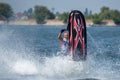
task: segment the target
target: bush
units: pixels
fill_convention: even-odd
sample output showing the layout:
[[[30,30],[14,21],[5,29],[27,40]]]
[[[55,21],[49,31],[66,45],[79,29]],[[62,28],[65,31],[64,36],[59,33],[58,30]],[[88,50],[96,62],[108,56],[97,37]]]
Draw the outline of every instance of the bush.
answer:
[[[5,3],[0,3],[0,16],[2,16],[8,21],[10,17],[14,16],[13,15],[13,11],[12,8],[9,4]]]
[[[102,19],[99,14],[94,14],[92,17],[93,23],[96,24],[100,24],[102,20]]]
[[[37,6],[39,5],[35,6],[35,10],[34,13],[36,21],[38,24],[42,24],[45,23],[45,19],[54,19],[55,18],[54,14],[47,9],[47,7],[43,6]]]
[[[69,14],[68,12],[63,12],[65,13],[60,14],[58,18],[60,20],[61,20],[65,23],[67,23],[68,18]]]
[[[120,12],[116,10],[111,10],[111,19],[113,19],[113,20],[116,24],[120,24]]]

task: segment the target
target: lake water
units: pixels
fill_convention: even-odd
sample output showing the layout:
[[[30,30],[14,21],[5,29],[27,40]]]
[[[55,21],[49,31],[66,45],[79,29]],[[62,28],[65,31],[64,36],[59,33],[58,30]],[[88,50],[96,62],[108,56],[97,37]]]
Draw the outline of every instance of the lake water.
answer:
[[[82,61],[76,62],[71,60],[71,58],[67,56],[67,57],[60,56],[57,54],[60,54],[60,50],[59,41],[57,37],[58,34],[61,29],[66,28],[61,26],[57,27],[53,26],[49,27],[45,26],[16,26],[0,26],[0,80],[120,80],[120,27],[91,27],[87,28],[87,44],[88,42],[87,51],[88,55],[87,56],[87,61],[83,62]]]

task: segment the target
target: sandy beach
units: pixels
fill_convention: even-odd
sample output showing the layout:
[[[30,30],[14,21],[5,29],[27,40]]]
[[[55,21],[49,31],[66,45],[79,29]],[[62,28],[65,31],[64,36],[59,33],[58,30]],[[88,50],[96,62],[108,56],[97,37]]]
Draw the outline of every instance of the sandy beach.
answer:
[[[66,24],[61,21],[57,19],[51,20],[45,20],[46,23],[44,24],[37,24],[35,20],[34,19],[31,19],[27,20],[19,20],[9,21],[9,23],[8,23],[5,21],[0,21],[0,25],[26,25],[37,26],[41,25],[46,26],[64,26],[68,25]],[[98,25],[99,24],[95,24],[91,21],[93,20],[86,20],[86,25],[87,27],[96,26],[119,26],[117,25],[112,21],[114,20],[104,20],[103,19],[102,24]]]

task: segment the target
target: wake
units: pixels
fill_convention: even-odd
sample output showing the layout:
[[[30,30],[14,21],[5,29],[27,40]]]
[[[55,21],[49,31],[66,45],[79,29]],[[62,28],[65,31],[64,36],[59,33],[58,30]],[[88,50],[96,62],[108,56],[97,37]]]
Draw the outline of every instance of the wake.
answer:
[[[51,58],[47,57],[44,58],[44,62],[45,63],[41,62],[38,63],[40,64],[35,64],[39,62],[34,62],[33,60],[33,62],[28,60],[18,60],[15,62],[14,63],[12,67],[12,72],[22,75],[38,75],[43,77],[56,78],[66,78],[70,77],[68,78],[79,77],[81,73],[82,75],[85,68],[84,62],[77,62],[72,60],[69,56],[65,57],[57,56],[55,56]]]

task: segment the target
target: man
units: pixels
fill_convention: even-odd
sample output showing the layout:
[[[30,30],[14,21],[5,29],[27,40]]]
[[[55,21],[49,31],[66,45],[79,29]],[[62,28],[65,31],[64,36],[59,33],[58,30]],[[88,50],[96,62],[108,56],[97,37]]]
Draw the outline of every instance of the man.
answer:
[[[64,55],[68,55],[69,51],[69,37],[68,32],[66,32],[64,31],[68,31],[66,29],[62,29],[60,33],[59,32],[58,37],[60,41],[61,51]],[[64,38],[63,36],[62,38],[62,33],[64,32]]]

